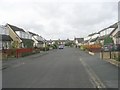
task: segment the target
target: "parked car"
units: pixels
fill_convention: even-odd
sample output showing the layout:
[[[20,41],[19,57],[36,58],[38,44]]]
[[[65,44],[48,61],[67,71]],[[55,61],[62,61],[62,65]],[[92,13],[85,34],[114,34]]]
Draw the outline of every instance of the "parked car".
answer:
[[[114,50],[114,46],[112,45],[105,45],[102,47],[102,51],[107,51],[105,52],[109,51],[113,51]]]
[[[108,45],[107,47],[106,44],[103,48],[104,51],[109,51]]]
[[[120,51],[120,44],[116,44],[115,46],[114,44],[114,51]]]
[[[64,45],[59,45],[59,49],[64,49]]]

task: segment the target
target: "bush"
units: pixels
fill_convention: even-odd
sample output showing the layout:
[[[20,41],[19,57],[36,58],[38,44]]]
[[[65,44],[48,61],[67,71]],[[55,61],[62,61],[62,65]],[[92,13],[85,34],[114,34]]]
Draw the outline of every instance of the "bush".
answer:
[[[22,53],[21,56],[23,57],[34,54],[30,52],[26,52],[28,53]]]
[[[49,49],[48,45],[45,49],[47,52]]]
[[[49,47],[47,46],[46,47],[42,47],[41,46],[40,51],[48,51],[49,49]]]
[[[53,44],[52,47],[53,49],[57,49],[57,45],[55,44]]]
[[[81,44],[80,49],[84,51],[86,50],[86,47],[83,45],[82,46]]]
[[[13,57],[14,56],[15,58],[16,53],[16,49],[7,49],[2,52],[8,56],[6,57]]]

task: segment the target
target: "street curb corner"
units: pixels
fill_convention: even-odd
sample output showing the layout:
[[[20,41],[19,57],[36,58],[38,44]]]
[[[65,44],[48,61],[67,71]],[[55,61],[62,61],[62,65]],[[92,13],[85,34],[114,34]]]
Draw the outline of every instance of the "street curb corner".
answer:
[[[105,59],[105,60],[113,65],[117,66],[118,68],[120,66],[120,62],[117,61],[113,59]]]
[[[95,55],[95,53],[89,51],[88,53],[91,55]]]

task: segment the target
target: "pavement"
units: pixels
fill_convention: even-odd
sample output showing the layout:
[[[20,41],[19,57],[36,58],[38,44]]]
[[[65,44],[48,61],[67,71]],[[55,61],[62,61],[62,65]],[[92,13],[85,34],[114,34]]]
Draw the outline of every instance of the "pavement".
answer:
[[[110,63],[111,64],[116,65],[114,66],[120,67],[120,62],[114,59],[101,59],[104,60]],[[100,57],[100,53],[88,52],[90,55],[95,55],[99,57]]]
[[[18,61],[22,61],[16,64],[12,64],[12,66],[8,68],[4,69],[2,74],[3,76],[3,88],[97,88],[118,88],[118,68],[115,66],[107,62],[102,60],[96,55],[92,56],[85,52],[75,48],[65,47],[64,49],[52,51],[48,52],[48,54],[41,56],[39,54],[27,57],[23,59],[22,59]]]
[[[39,53],[35,54],[24,57],[14,58],[9,58],[5,60],[2,61],[2,67],[0,69],[4,69],[14,66],[12,65],[16,65],[23,62],[25,60],[30,60],[27,58],[37,57],[42,56],[48,54],[48,51],[42,51]]]
[[[100,54],[99,53],[95,53],[94,55],[89,54],[89,57],[87,54],[86,57],[82,57],[82,59],[83,59],[86,64],[87,62],[87,64],[96,74],[98,78],[99,76],[99,78],[103,84],[104,84],[106,88],[118,88],[119,84],[119,80],[118,82],[119,78],[119,71],[118,67],[117,67],[114,65],[105,60],[101,59],[100,58]],[[80,54],[84,56],[86,54],[82,53]]]

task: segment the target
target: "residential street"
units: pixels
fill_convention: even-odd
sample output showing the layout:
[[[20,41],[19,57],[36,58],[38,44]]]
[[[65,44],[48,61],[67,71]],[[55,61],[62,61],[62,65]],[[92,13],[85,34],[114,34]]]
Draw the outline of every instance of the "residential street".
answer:
[[[118,68],[115,66],[105,61],[101,60],[100,59],[98,54],[97,54],[94,56],[89,55],[89,54],[84,51],[81,51],[77,48],[64,47],[66,48],[58,50],[60,49],[50,51],[46,54],[42,56],[38,54],[36,55],[29,56],[25,58],[22,61],[22,59],[17,63],[10,67],[3,70],[3,88],[93,88],[97,87],[108,88],[118,88]]]

